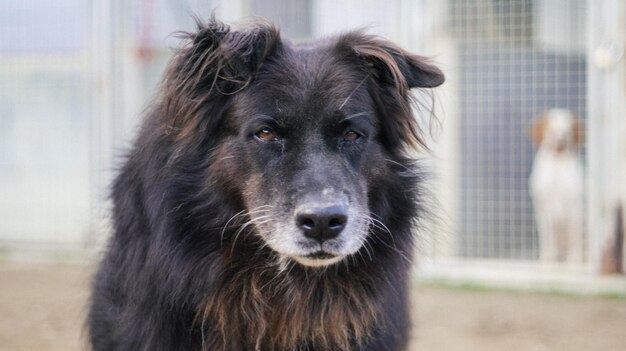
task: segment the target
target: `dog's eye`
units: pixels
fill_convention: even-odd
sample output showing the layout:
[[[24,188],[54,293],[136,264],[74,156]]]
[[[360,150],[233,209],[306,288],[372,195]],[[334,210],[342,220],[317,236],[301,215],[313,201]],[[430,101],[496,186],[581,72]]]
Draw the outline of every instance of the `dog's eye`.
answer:
[[[263,141],[275,141],[279,140],[277,135],[276,134],[272,129],[268,128],[264,128],[255,133],[255,136],[259,139]]]
[[[352,130],[350,130],[344,134],[343,139],[344,141],[351,142],[356,140],[360,138],[361,136],[360,134]]]

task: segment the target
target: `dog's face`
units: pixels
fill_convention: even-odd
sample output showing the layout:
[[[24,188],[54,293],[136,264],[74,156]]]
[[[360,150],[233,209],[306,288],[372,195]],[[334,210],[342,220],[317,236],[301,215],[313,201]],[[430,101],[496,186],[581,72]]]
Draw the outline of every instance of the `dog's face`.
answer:
[[[581,124],[570,110],[563,109],[551,109],[546,112],[536,119],[533,125],[533,136],[537,144],[544,148],[552,151],[558,153],[573,151],[575,147],[582,143],[583,135],[583,129]]]
[[[221,55],[227,58],[220,63],[237,73],[226,82],[245,81],[243,85],[228,93],[227,106],[217,128],[219,141],[213,153],[211,169],[223,177],[219,181],[224,187],[239,193],[250,221],[243,225],[251,226],[264,243],[282,257],[292,259],[306,266],[327,266],[357,252],[365,244],[371,223],[378,220],[370,213],[369,201],[373,187],[389,170],[389,164],[404,145],[417,143],[418,129],[410,111],[408,89],[412,87],[432,87],[443,83],[443,74],[420,57],[408,54],[387,41],[359,33],[353,33],[331,40],[298,46],[281,41],[273,28],[257,28],[238,32],[228,32],[221,40],[222,49],[228,43],[248,42],[247,56],[237,50]],[[247,41],[264,38],[262,44]]]
[[[369,96],[364,81],[367,75],[335,60],[329,52],[325,57],[302,54],[296,63],[281,57],[267,63],[259,72],[254,83],[247,89],[236,96],[230,117],[239,133],[233,137],[239,148],[230,153],[241,167],[241,173],[246,175],[242,190],[244,201],[257,232],[273,250],[306,265],[327,265],[356,252],[363,244],[369,227],[368,198],[369,181],[377,177],[385,162],[381,146],[376,139],[380,132],[373,102]]]

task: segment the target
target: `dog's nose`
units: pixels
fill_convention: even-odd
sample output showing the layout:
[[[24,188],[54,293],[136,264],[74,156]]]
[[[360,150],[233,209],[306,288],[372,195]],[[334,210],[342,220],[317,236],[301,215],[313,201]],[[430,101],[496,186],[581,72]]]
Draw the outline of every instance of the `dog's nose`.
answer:
[[[347,212],[344,206],[336,205],[324,206],[310,207],[301,210],[296,213],[296,224],[303,232],[305,236],[312,238],[321,242],[338,236],[345,226],[347,222]]]

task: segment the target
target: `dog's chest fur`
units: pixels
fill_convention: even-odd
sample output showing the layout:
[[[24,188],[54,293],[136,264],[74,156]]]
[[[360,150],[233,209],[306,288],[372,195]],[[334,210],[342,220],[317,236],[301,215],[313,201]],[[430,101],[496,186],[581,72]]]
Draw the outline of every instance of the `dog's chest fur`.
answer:
[[[583,189],[583,175],[582,166],[580,161],[575,153],[571,151],[566,151],[557,153],[551,150],[544,150],[540,148],[535,159],[531,176],[531,185],[534,197],[540,198],[544,205],[558,213],[566,213],[573,200],[577,201],[580,196]],[[554,194],[559,194],[559,196],[554,196]]]
[[[208,349],[219,349],[224,346],[228,349],[288,350],[303,349],[349,350],[363,343],[368,336],[374,323],[381,327],[379,298],[377,289],[372,282],[366,279],[357,284],[353,281],[341,281],[347,278],[334,274],[305,277],[301,280],[296,280],[272,269],[268,269],[246,274],[239,274],[219,287],[220,293],[211,296],[204,307],[201,318],[218,327],[213,332],[222,335],[218,338],[209,337],[210,340],[220,340],[219,344],[209,345]],[[232,341],[231,335],[240,335],[240,339]]]

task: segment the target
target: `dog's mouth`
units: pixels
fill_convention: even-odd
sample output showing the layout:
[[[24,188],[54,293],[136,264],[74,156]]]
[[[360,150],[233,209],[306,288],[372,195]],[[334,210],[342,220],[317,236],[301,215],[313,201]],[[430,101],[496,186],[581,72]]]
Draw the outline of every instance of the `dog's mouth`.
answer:
[[[318,251],[304,256],[310,259],[330,259],[336,257],[337,257],[337,255],[323,251]]]
[[[302,256],[291,256],[295,261],[303,265],[313,267],[317,267],[328,266],[338,262],[342,260],[344,256],[340,255],[333,254],[325,251],[318,251]]]

